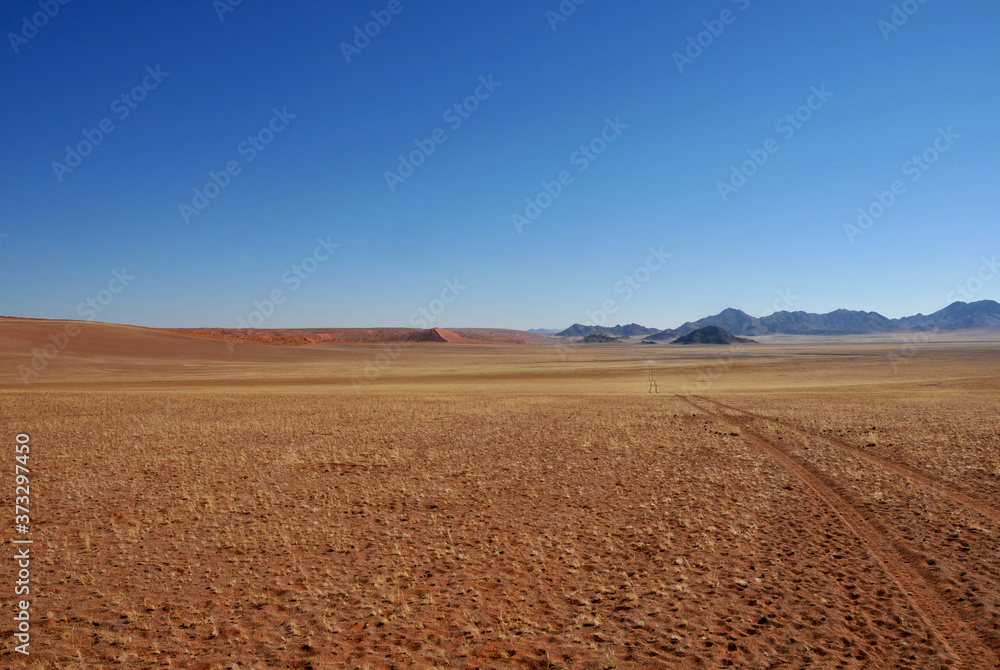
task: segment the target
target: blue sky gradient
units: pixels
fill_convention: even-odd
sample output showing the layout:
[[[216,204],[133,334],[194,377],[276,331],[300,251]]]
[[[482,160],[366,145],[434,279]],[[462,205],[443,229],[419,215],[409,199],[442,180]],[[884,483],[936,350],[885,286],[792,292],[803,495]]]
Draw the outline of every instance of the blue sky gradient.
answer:
[[[42,10],[38,1],[14,0],[0,9],[0,72],[6,104],[0,105],[0,266],[4,268],[0,315],[85,319],[78,306],[108,287],[116,270],[135,277],[95,316],[100,320],[151,326],[237,326],[280,291],[281,302],[260,322],[263,327],[398,326],[443,293],[446,279],[465,287],[433,325],[530,328],[585,322],[609,300],[616,310],[607,321],[669,327],[735,306],[759,317],[779,309],[825,312],[838,308],[873,310],[894,317],[939,309],[1000,250],[997,239],[1000,76],[1000,4],[982,0],[895,3],[889,2],[783,4],[744,0],[699,3],[518,2],[452,5],[405,1],[273,3],[249,0],[220,13],[230,0],[127,4],[42,1],[59,9],[33,32],[24,25]],[[411,174],[389,186],[386,177],[420,143],[435,148]],[[66,150],[88,140],[107,118],[114,128],[69,172]],[[898,179],[899,193],[867,229],[844,229],[881,198]],[[390,22],[348,59],[344,49],[374,16]],[[227,185],[196,214],[183,215],[214,175]],[[746,161],[765,156],[739,188],[719,190]],[[547,205],[531,223],[517,227],[511,215],[525,215],[528,199]],[[1000,278],[982,283],[971,299],[1000,299]],[[542,194],[565,170],[571,178],[550,204]],[[649,272],[650,247],[671,256]],[[909,161],[925,152],[936,160],[918,169]],[[316,256],[317,238],[340,246]]]

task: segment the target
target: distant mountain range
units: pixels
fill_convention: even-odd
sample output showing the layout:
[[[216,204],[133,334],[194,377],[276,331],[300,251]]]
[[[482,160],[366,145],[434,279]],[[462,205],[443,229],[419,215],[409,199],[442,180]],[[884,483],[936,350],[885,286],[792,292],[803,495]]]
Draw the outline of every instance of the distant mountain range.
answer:
[[[625,337],[644,336],[662,332],[661,329],[644,327],[634,323],[625,325],[617,325],[613,327],[593,326],[588,326],[577,324],[555,334],[558,336],[572,337],[570,336],[583,337],[595,333],[615,337]]]
[[[812,335],[847,335],[917,331],[948,331],[970,329],[1000,329],[1000,304],[990,299],[969,303],[958,301],[930,315],[919,314],[892,320],[877,313],[840,309],[824,314],[782,311],[763,317],[753,317],[740,310],[729,308],[716,315],[683,324],[675,329],[656,329],[633,324],[610,327],[576,324],[555,334],[564,337],[583,337],[595,333],[616,337],[640,337],[655,341],[672,340],[709,326],[717,326],[739,336],[755,336],[777,334]]]

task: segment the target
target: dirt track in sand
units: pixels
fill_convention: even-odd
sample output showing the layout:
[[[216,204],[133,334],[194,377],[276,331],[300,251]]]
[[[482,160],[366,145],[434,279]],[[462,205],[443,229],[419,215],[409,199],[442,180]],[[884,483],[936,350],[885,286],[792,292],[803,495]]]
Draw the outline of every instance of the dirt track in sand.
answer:
[[[886,575],[900,590],[904,591],[927,625],[946,651],[948,662],[957,663],[964,659],[977,659],[985,663],[997,663],[999,657],[974,634],[967,629],[968,622],[961,621],[947,603],[934,593],[916,567],[902,557],[890,543],[885,541],[885,529],[860,516],[854,506],[822,481],[821,477],[811,468],[794,458],[780,446],[748,430],[745,425],[731,420],[704,407],[711,402],[701,398],[701,406],[684,396],[684,401],[692,407],[732,426],[741,427],[743,437],[762,449],[809,488],[820,502],[830,508],[866,548],[870,556],[880,564]]]
[[[817,439],[853,455],[867,460],[879,466],[910,480],[923,487],[958,504],[974,510],[1000,527],[1000,510],[991,501],[978,499],[914,468],[891,461],[876,454],[868,452],[827,436],[810,434],[786,422],[752,413],[724,403],[695,395],[695,399],[709,405],[735,412],[745,417],[766,422],[772,422],[790,430],[805,438]]]

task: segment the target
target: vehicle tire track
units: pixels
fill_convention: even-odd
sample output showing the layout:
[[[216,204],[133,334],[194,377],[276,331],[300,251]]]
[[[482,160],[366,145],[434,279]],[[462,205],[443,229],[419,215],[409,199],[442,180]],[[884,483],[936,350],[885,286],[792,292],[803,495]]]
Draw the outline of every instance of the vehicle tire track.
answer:
[[[968,625],[952,612],[951,607],[930,588],[920,573],[909,565],[892,545],[884,539],[884,531],[872,527],[859,516],[853,506],[823,482],[812,468],[800,462],[782,449],[725,416],[698,405],[685,396],[676,396],[693,408],[725,424],[741,429],[741,437],[757,446],[802,483],[832,511],[865,548],[870,556],[916,610],[932,635],[937,639],[953,664],[968,663],[972,667],[1000,668],[1000,661],[992,650],[970,631]],[[971,665],[980,660],[983,665]]]
[[[810,433],[786,422],[742,409],[700,396],[693,396],[697,399],[715,406],[741,413],[748,417],[772,422],[806,438],[816,439],[831,446],[874,463],[894,473],[907,478],[919,485],[959,505],[974,511],[990,520],[995,526],[1000,527],[1000,510],[983,501],[975,499],[954,487],[921,472],[911,467],[862,450],[835,439]]]

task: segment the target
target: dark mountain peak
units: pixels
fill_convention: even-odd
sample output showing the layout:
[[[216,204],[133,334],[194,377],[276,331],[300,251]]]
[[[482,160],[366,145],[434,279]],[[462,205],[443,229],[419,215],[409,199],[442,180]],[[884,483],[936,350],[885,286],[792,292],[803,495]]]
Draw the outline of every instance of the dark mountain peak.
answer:
[[[886,317],[877,312],[860,310],[850,310],[842,308],[839,308],[820,316],[872,316],[885,319]]]
[[[611,343],[620,341],[620,338],[615,337],[600,333],[595,332],[584,337],[579,340],[580,343]]]
[[[898,320],[906,329],[935,330],[986,329],[1000,329],[1000,304],[992,300],[981,300],[970,303],[957,301],[938,311],[926,316],[919,315]]]
[[[685,335],[703,327],[712,326],[718,326],[731,332],[743,335],[753,335],[766,334],[765,330],[761,327],[760,320],[747,314],[741,310],[733,308],[727,308],[718,314],[692,322],[685,323],[677,329],[678,334]]]
[[[1000,311],[1000,304],[992,300],[987,299],[968,303],[961,301],[956,301],[934,314],[939,314],[943,312],[961,310],[965,311],[990,312]]]
[[[594,326],[586,326],[582,324],[576,323],[564,330],[557,333],[556,335],[561,337],[580,336],[585,336],[594,332]]]
[[[754,340],[738,337],[723,328],[716,326],[708,326],[696,330],[673,341],[671,344],[687,345],[692,344],[727,345],[741,343],[754,343]]]

